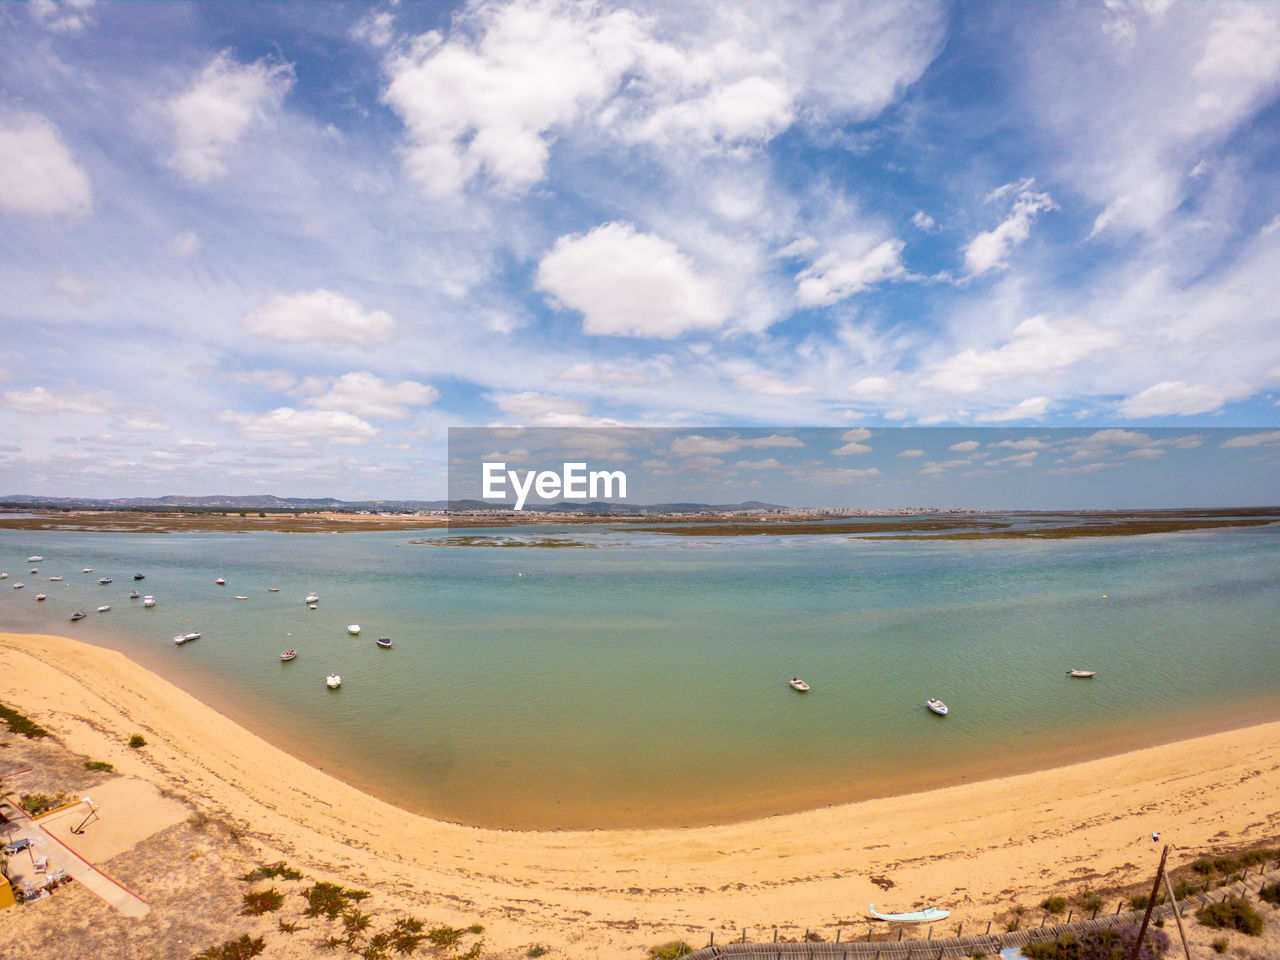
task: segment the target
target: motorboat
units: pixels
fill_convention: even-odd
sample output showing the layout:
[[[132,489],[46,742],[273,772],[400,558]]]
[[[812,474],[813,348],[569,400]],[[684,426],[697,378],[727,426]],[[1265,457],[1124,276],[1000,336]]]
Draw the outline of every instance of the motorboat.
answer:
[[[74,622],[78,621],[87,617],[87,613],[82,610],[74,613],[70,616],[70,621]]]
[[[27,558],[26,563],[37,563],[43,561],[43,556],[36,555],[32,555]]]
[[[133,580],[138,581],[145,579],[145,575],[141,573],[135,573],[133,576]]]
[[[34,596],[37,601],[44,601],[48,596],[44,593],[39,593]]]
[[[111,577],[104,576],[98,579],[97,583],[101,585],[105,585],[109,584],[113,582]]]
[[[1067,676],[1075,678],[1091,678],[1096,676],[1096,671],[1072,668],[1071,670],[1067,671]]]
[[[63,576],[51,576],[46,579],[51,582],[59,582],[63,581]]]
[[[801,680],[797,677],[793,677],[788,683],[794,689],[800,692],[809,692],[810,686],[805,681]]]
[[[86,567],[81,571],[84,573],[90,573],[94,572],[92,567]]]
[[[171,639],[175,645],[183,645],[186,641],[186,636],[183,634],[177,634]]]
[[[297,650],[289,650],[281,653],[280,658],[282,662],[286,662],[294,660],[297,656]]]
[[[201,632],[195,631],[197,632],[190,632],[184,635],[184,639],[188,641],[199,639],[201,636]]]
[[[219,577],[215,580],[215,584],[221,586],[226,584],[225,578]]]
[[[101,605],[97,608],[97,612],[106,612],[111,610],[111,605]]]
[[[939,699],[935,698],[930,698],[926,701],[926,705],[929,710],[941,716],[945,716],[949,713],[949,709],[947,705]]]
[[[277,587],[270,587],[268,588],[269,592],[279,592],[279,588]]]
[[[38,574],[38,568],[31,568],[29,572],[33,575]]]
[[[348,633],[353,636],[359,636],[361,632],[361,627],[357,624],[351,624],[347,626]]]
[[[131,591],[129,595],[130,599],[139,599],[141,595],[136,589]]]
[[[318,603],[319,597],[317,593],[311,592],[306,596],[305,601],[308,604],[314,604]]]
[[[21,582],[18,582],[13,585],[13,589],[19,590],[24,588],[25,584]]]
[[[317,604],[313,603],[307,605],[308,609],[312,610],[316,610],[317,608]]]
[[[0,580],[7,579],[9,575],[7,571],[0,571]]]
[[[244,595],[237,595],[232,598],[238,600],[249,600],[248,596]]]
[[[154,597],[149,595],[143,596],[143,607],[153,607],[156,605],[156,601]]]
[[[331,674],[326,677],[326,684],[331,689],[336,689],[340,687],[341,683],[341,677],[336,674]]]
[[[390,638],[384,637],[379,637],[375,642],[379,647],[389,648],[393,646],[393,643]]]

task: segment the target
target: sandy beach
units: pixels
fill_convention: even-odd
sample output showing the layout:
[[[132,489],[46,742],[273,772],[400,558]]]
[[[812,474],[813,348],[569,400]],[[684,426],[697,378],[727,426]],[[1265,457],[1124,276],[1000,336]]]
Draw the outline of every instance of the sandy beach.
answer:
[[[953,912],[934,935],[953,932],[957,923],[984,925],[1022,905],[1032,916],[1049,893],[1108,892],[1149,879],[1160,854],[1151,833],[1176,846],[1174,866],[1207,852],[1280,837],[1280,721],[1034,773],[739,823],[699,828],[570,832],[495,831],[443,823],[402,811],[290,756],[118,653],[57,636],[0,634],[0,700],[40,723],[76,754],[110,762],[119,774],[103,794],[103,824],[128,818],[131,794],[152,805],[157,792],[229,827],[252,862],[285,861],[312,876],[373,890],[380,903],[456,926],[484,925],[485,956],[523,957],[537,943],[559,958],[643,957],[650,945],[681,937],[696,946],[742,934],[799,937],[807,929],[865,937],[867,903],[895,911],[936,904]],[[267,956],[307,956],[312,948],[300,935],[272,946]],[[154,943],[152,956],[186,956],[209,944]],[[22,926],[0,929],[0,956],[11,956]],[[126,744],[135,732],[145,735],[147,747],[132,751]],[[137,880],[143,899],[157,893]],[[123,849],[118,837],[102,849]]]

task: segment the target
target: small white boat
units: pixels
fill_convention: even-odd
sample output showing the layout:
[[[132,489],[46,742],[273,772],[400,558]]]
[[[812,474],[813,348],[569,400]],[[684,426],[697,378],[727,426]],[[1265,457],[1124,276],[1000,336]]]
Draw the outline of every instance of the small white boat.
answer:
[[[319,598],[318,594],[313,592],[306,595],[305,602],[308,604],[313,604],[318,603]]]
[[[70,620],[74,622],[78,621],[87,617],[87,613],[82,610],[78,611],[70,616]]]
[[[270,587],[268,588],[269,592],[279,592],[279,588],[277,587]]]
[[[186,642],[186,636],[183,634],[178,634],[172,638],[174,645],[181,645]]]
[[[7,579],[9,575],[7,571],[0,571],[0,580]]]
[[[111,610],[111,605],[101,605],[97,608],[97,612],[106,612]]]
[[[932,922],[946,918],[950,915],[949,911],[931,907],[924,910],[905,913],[883,913],[876,910],[874,904],[869,904],[869,914],[878,919],[891,922],[907,923],[924,922]]]
[[[85,567],[82,572],[85,573],[90,573],[94,572],[92,567]]]
[[[336,674],[331,674],[326,677],[327,686],[331,689],[336,689],[340,687],[341,683],[341,677]]]
[[[37,563],[43,561],[44,557],[37,555],[33,555],[28,557],[26,562],[31,563]]]
[[[239,600],[249,600],[248,596],[242,595],[237,595],[232,599]]]
[[[51,582],[59,582],[63,581],[63,576],[51,576],[46,579]]]
[[[282,662],[286,662],[294,660],[297,656],[297,650],[289,650],[281,653],[280,658]]]
[[[141,595],[138,590],[132,590],[128,597],[131,599],[139,599]]]
[[[13,589],[19,590],[24,588],[25,584],[21,582],[18,582],[13,585]]]
[[[156,605],[156,601],[154,597],[149,595],[143,596],[143,603],[144,607],[153,607]]]
[[[101,585],[106,585],[112,583],[112,578],[104,576],[98,579],[97,583]]]
[[[1074,668],[1066,672],[1067,676],[1075,678],[1091,678],[1096,676],[1096,671],[1078,669]]]
[[[201,637],[201,633],[197,631],[198,632],[190,632],[184,635],[184,639],[187,641],[190,641],[198,639]]]
[[[34,596],[37,601],[44,601],[48,596],[44,593],[39,593]]]
[[[219,577],[214,581],[216,585],[220,585],[221,586],[226,584],[225,578]]]
[[[926,705],[929,710],[941,716],[945,716],[949,713],[949,709],[947,705],[939,699],[935,698],[930,698],[926,701]]]
[[[384,637],[379,637],[375,642],[379,647],[390,648],[394,645],[390,638]]]
[[[317,608],[317,604],[313,603],[307,605],[308,609],[312,610],[316,610]]]
[[[351,624],[347,626],[347,630],[349,634],[355,636],[359,636],[361,632],[361,627],[357,624]]]
[[[793,677],[788,683],[794,689],[800,692],[809,692],[810,686],[805,681],[801,680],[797,677]]]

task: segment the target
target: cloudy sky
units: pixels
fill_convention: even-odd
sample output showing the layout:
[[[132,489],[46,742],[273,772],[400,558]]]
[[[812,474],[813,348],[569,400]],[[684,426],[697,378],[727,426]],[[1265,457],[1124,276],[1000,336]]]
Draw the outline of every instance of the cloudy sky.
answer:
[[[1280,420],[1280,11],[1277,4],[725,3],[33,3],[0,5],[0,492],[91,495],[238,493],[432,498],[444,495],[449,426],[932,427],[1248,428],[1263,436]]]

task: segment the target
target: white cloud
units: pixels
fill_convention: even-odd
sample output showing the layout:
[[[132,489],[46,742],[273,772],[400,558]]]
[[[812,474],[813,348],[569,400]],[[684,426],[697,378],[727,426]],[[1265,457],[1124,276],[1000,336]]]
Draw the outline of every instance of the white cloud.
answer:
[[[877,283],[903,276],[906,271],[899,259],[904,243],[897,240],[887,240],[853,258],[846,258],[836,253],[827,254],[797,275],[797,298],[800,305],[806,307],[831,305]]]
[[[756,461],[743,460],[732,464],[733,468],[762,470],[771,469],[780,469],[783,465],[775,458],[767,458],[762,460]]]
[[[1008,408],[977,415],[975,419],[984,422],[1000,422],[1014,420],[1041,418],[1048,410],[1052,403],[1051,399],[1045,395],[1026,399]]]
[[[570,426],[619,426],[616,420],[588,416],[586,405],[574,399],[530,391],[523,392],[499,398],[497,404],[499,408],[520,418],[526,425],[547,427]]]
[[[1273,233],[1278,229],[1280,229],[1280,215],[1277,215],[1267,224],[1260,230],[1260,236],[1265,237]]]
[[[874,467],[865,469],[839,468],[819,468],[796,474],[796,479],[824,486],[833,486],[846,485],[860,480],[864,480],[880,475],[879,469]]]
[[[1033,192],[1034,180],[1030,178],[1016,184],[1007,184],[993,191],[988,200],[994,200],[1016,191],[1017,195],[1008,217],[992,230],[979,233],[964,249],[965,266],[970,276],[978,276],[992,270],[1007,267],[1007,258],[1012,249],[1028,239],[1032,222],[1038,214],[1059,208],[1047,192]]]
[[[16,213],[35,216],[84,215],[92,208],[92,192],[88,176],[75,161],[53,124],[39,114],[19,113],[0,117],[0,208]]]
[[[918,211],[912,216],[911,223],[921,230],[932,230],[936,225],[935,220],[929,215],[923,211]]]
[[[1239,382],[1228,381],[1220,384],[1190,384],[1183,381],[1162,381],[1122,401],[1119,408],[1121,415],[1131,419],[1177,415],[1190,415],[1217,411],[1226,403],[1246,397],[1252,392],[1251,388]]]
[[[188,89],[168,101],[165,110],[173,131],[174,151],[168,162],[189,181],[198,184],[207,183],[226,175],[228,156],[255,122],[263,121],[281,102],[295,80],[292,65],[263,59],[250,64],[239,64],[232,59],[229,51],[222,51],[205,66]]]
[[[86,391],[73,390],[54,392],[40,386],[26,390],[7,391],[0,399],[0,405],[10,409],[29,414],[50,414],[67,412],[95,414],[108,412],[112,405],[108,400]]]
[[[857,442],[850,442],[832,450],[832,454],[836,456],[845,456],[862,454],[871,452],[873,448],[871,446]]]
[[[377,428],[351,413],[325,410],[301,411],[288,407],[282,407],[261,415],[236,413],[228,410],[219,415],[218,420],[233,425],[241,436],[254,441],[266,443],[291,443],[301,441],[323,440],[339,444],[356,444],[369,440],[379,432]]]
[[[439,392],[432,386],[408,380],[393,384],[365,371],[347,373],[337,378],[324,394],[305,400],[307,405],[323,409],[348,411],[363,417],[401,419],[409,416],[410,408],[427,406],[438,400]]]
[[[389,11],[375,11],[368,14],[351,29],[351,36],[356,39],[364,40],[372,46],[382,48],[390,44],[394,36],[394,18]]]
[[[897,378],[893,376],[872,376],[860,379],[849,386],[847,391],[850,395],[867,399],[886,398],[897,390]]]
[[[813,392],[813,387],[806,384],[788,381],[757,371],[741,375],[735,379],[734,385],[740,389],[756,394],[775,396],[797,396]]]
[[[389,314],[378,310],[365,312],[359,303],[338,293],[321,289],[314,291],[275,295],[244,318],[242,325],[247,333],[280,342],[301,343],[317,340],[333,345],[352,344],[368,346],[390,340],[395,331],[395,321]]]
[[[592,335],[637,336],[671,339],[689,331],[720,327],[729,316],[728,307],[716,286],[698,274],[690,260],[666,239],[652,234],[638,233],[630,223],[607,223],[584,235],[562,236],[540,263],[537,273],[537,286],[553,296],[563,306],[583,313],[583,331]]]
[[[1117,339],[1113,333],[1085,323],[1071,327],[1053,324],[1042,315],[1023,321],[1015,328],[1009,342],[996,349],[984,351],[968,349],[934,366],[923,384],[952,394],[968,394],[985,390],[993,382],[1028,376],[1042,376],[1062,370],[1099,351],[1113,345]]]
[[[1024,451],[1036,451],[1048,449],[1050,444],[1036,438],[1028,437],[1021,440],[1004,440],[993,445],[996,447],[1001,447]]]
[[[149,432],[169,433],[173,430],[168,424],[161,422],[133,416],[121,416],[112,420],[112,426],[116,429],[126,431]]]
[[[981,445],[978,441],[972,440],[963,441],[950,445],[948,449],[955,452],[969,452],[977,449]]]
[[[27,5],[30,15],[47,29],[61,33],[77,33],[82,31],[93,22],[90,11],[96,0],[32,0]]]
[[[1245,448],[1275,444],[1280,444],[1280,430],[1234,436],[1227,439],[1220,445],[1225,448]]]
[[[925,455],[925,451],[921,449],[908,449],[899,453],[898,456],[906,458],[917,458]]]
[[[856,427],[848,430],[841,434],[840,439],[845,442],[861,442],[871,438],[873,432],[869,429],[864,427]]]
[[[200,248],[200,238],[195,232],[187,230],[175,235],[170,242],[167,249],[170,255],[176,259],[186,259],[190,257]]]

